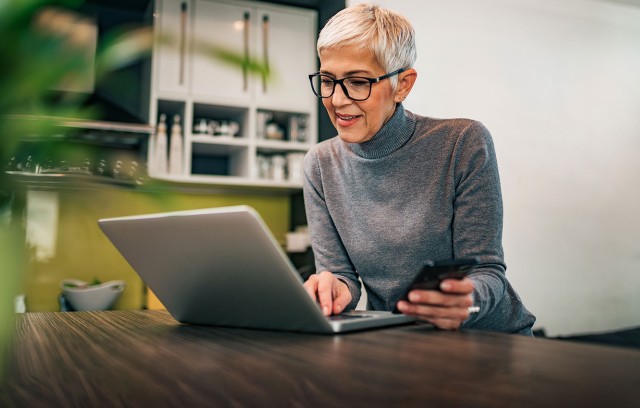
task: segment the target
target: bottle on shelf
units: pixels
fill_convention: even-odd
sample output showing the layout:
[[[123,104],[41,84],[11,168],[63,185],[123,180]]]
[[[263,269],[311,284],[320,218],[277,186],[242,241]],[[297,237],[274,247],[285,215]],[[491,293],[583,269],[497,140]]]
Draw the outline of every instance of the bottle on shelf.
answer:
[[[158,174],[167,174],[167,144],[166,121],[166,115],[161,113],[157,129],[155,148],[155,169]]]
[[[274,181],[281,182],[285,181],[286,177],[285,168],[286,170],[286,159],[284,155],[276,154],[271,157],[272,169],[272,178]]]
[[[170,146],[169,163],[169,173],[173,175],[181,175],[182,173],[183,143],[182,140],[182,128],[180,122],[180,115],[175,115],[174,118],[171,130]]]

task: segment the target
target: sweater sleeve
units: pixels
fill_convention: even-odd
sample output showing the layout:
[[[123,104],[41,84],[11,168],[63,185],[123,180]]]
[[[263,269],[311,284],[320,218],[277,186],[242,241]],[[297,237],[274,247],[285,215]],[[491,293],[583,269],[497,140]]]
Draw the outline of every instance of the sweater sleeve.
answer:
[[[331,215],[324,197],[324,187],[316,150],[311,150],[304,158],[304,183],[303,187],[305,207],[317,272],[328,271],[333,273],[348,286],[352,296],[352,300],[346,309],[350,310],[356,307],[361,295],[361,288],[358,276],[344,246],[336,228],[336,224]]]
[[[454,176],[455,188],[454,217],[452,225],[454,257],[460,258],[478,256],[481,263],[470,275],[475,287],[474,292],[474,303],[480,307],[480,312],[470,316],[463,326],[481,329],[518,332],[527,332],[536,320],[523,306],[515,292],[511,287],[505,275],[506,267],[504,260],[502,242],[503,212],[501,190],[496,156],[491,136],[488,130],[479,122],[473,122],[461,133],[454,150]]]

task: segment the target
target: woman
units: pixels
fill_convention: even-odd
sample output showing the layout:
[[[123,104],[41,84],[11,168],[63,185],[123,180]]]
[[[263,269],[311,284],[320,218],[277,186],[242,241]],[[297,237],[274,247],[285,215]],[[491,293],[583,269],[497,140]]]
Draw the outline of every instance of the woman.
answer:
[[[313,91],[322,101],[339,136],[320,143],[305,156],[304,198],[318,273],[307,280],[305,286],[310,296],[318,301],[326,316],[356,307],[361,293],[359,276],[367,292],[369,310],[392,310],[396,305],[401,312],[429,322],[442,329],[466,327],[531,335],[531,328],[535,319],[523,306],[506,278],[502,247],[502,201],[496,159],[490,133],[478,122],[466,119],[439,120],[416,115],[404,109],[402,103],[414,85],[418,74],[413,67],[416,57],[413,27],[404,17],[376,5],[360,4],[341,11],[328,22],[319,35],[317,47],[321,65],[319,73],[310,75]],[[465,279],[443,281],[439,290],[412,290],[408,301],[398,301],[425,260],[435,260],[478,257],[482,263]]]

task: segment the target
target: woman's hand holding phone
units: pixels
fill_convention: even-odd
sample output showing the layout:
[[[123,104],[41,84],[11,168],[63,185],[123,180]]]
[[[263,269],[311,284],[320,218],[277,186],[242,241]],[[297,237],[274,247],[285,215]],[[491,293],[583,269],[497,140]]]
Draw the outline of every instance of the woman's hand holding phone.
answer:
[[[479,262],[476,258],[443,262],[433,262],[427,263],[414,280],[405,294],[398,303],[396,311],[406,314],[431,323],[439,328],[449,330],[457,330],[469,316],[469,309],[473,304],[472,294],[474,289],[473,281],[466,276],[471,269]]]

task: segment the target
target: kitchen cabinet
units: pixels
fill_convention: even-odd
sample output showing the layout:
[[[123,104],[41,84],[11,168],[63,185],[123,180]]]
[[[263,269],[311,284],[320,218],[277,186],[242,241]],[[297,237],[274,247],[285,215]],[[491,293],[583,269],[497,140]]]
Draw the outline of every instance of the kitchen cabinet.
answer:
[[[307,75],[315,70],[315,60],[314,56],[315,40],[311,27],[315,27],[315,17],[314,13],[242,5],[220,3],[204,0],[196,0],[194,4],[193,33],[194,44],[200,41],[208,41],[241,55],[246,55],[265,62],[274,74],[269,82],[263,76],[251,77],[241,70],[221,64],[205,55],[194,53],[193,60],[193,94],[207,98],[223,98],[227,100],[245,101],[253,97],[259,105],[287,109],[311,108],[314,101],[305,91],[308,86]]]
[[[257,9],[257,18],[260,28],[256,30],[259,38],[258,47],[266,58],[273,75],[272,82],[266,83],[262,80],[255,89],[257,102],[261,106],[273,106],[283,109],[312,109],[316,104],[316,98],[310,97],[308,92],[309,86],[308,74],[317,72],[315,28],[310,34],[309,29],[315,26],[315,16],[310,13],[298,14]]]
[[[194,42],[208,42],[224,48],[243,56],[255,58],[255,25],[251,18],[255,16],[254,10],[250,7],[200,0],[194,2],[195,8],[193,38]],[[223,64],[207,55],[200,53],[193,53],[193,75],[194,79],[193,94],[205,98],[223,98],[227,101],[234,101],[246,104],[252,96],[254,78],[250,78],[247,72],[236,67]]]
[[[174,93],[183,96],[187,95],[191,59],[189,55],[188,34],[190,30],[191,21],[189,17],[191,1],[179,0],[158,0],[154,23],[158,38],[154,51],[155,64],[156,68],[154,86],[159,92]]]
[[[172,121],[178,115],[182,123],[183,157],[184,169],[165,175],[155,170],[154,140],[150,142],[149,171],[152,177],[182,182],[300,188],[302,184],[301,157],[317,140],[317,102],[309,87],[307,75],[317,70],[316,46],[316,11],[257,2],[214,0],[157,0],[155,7],[155,28],[158,40],[153,56],[150,114],[152,124],[156,124],[162,113],[168,118],[167,131],[170,140]],[[240,57],[265,61],[272,74],[268,81],[262,75],[251,75],[240,67],[226,64],[208,54],[201,53],[203,43],[229,50]],[[171,38],[171,45],[161,42],[165,38]]]

